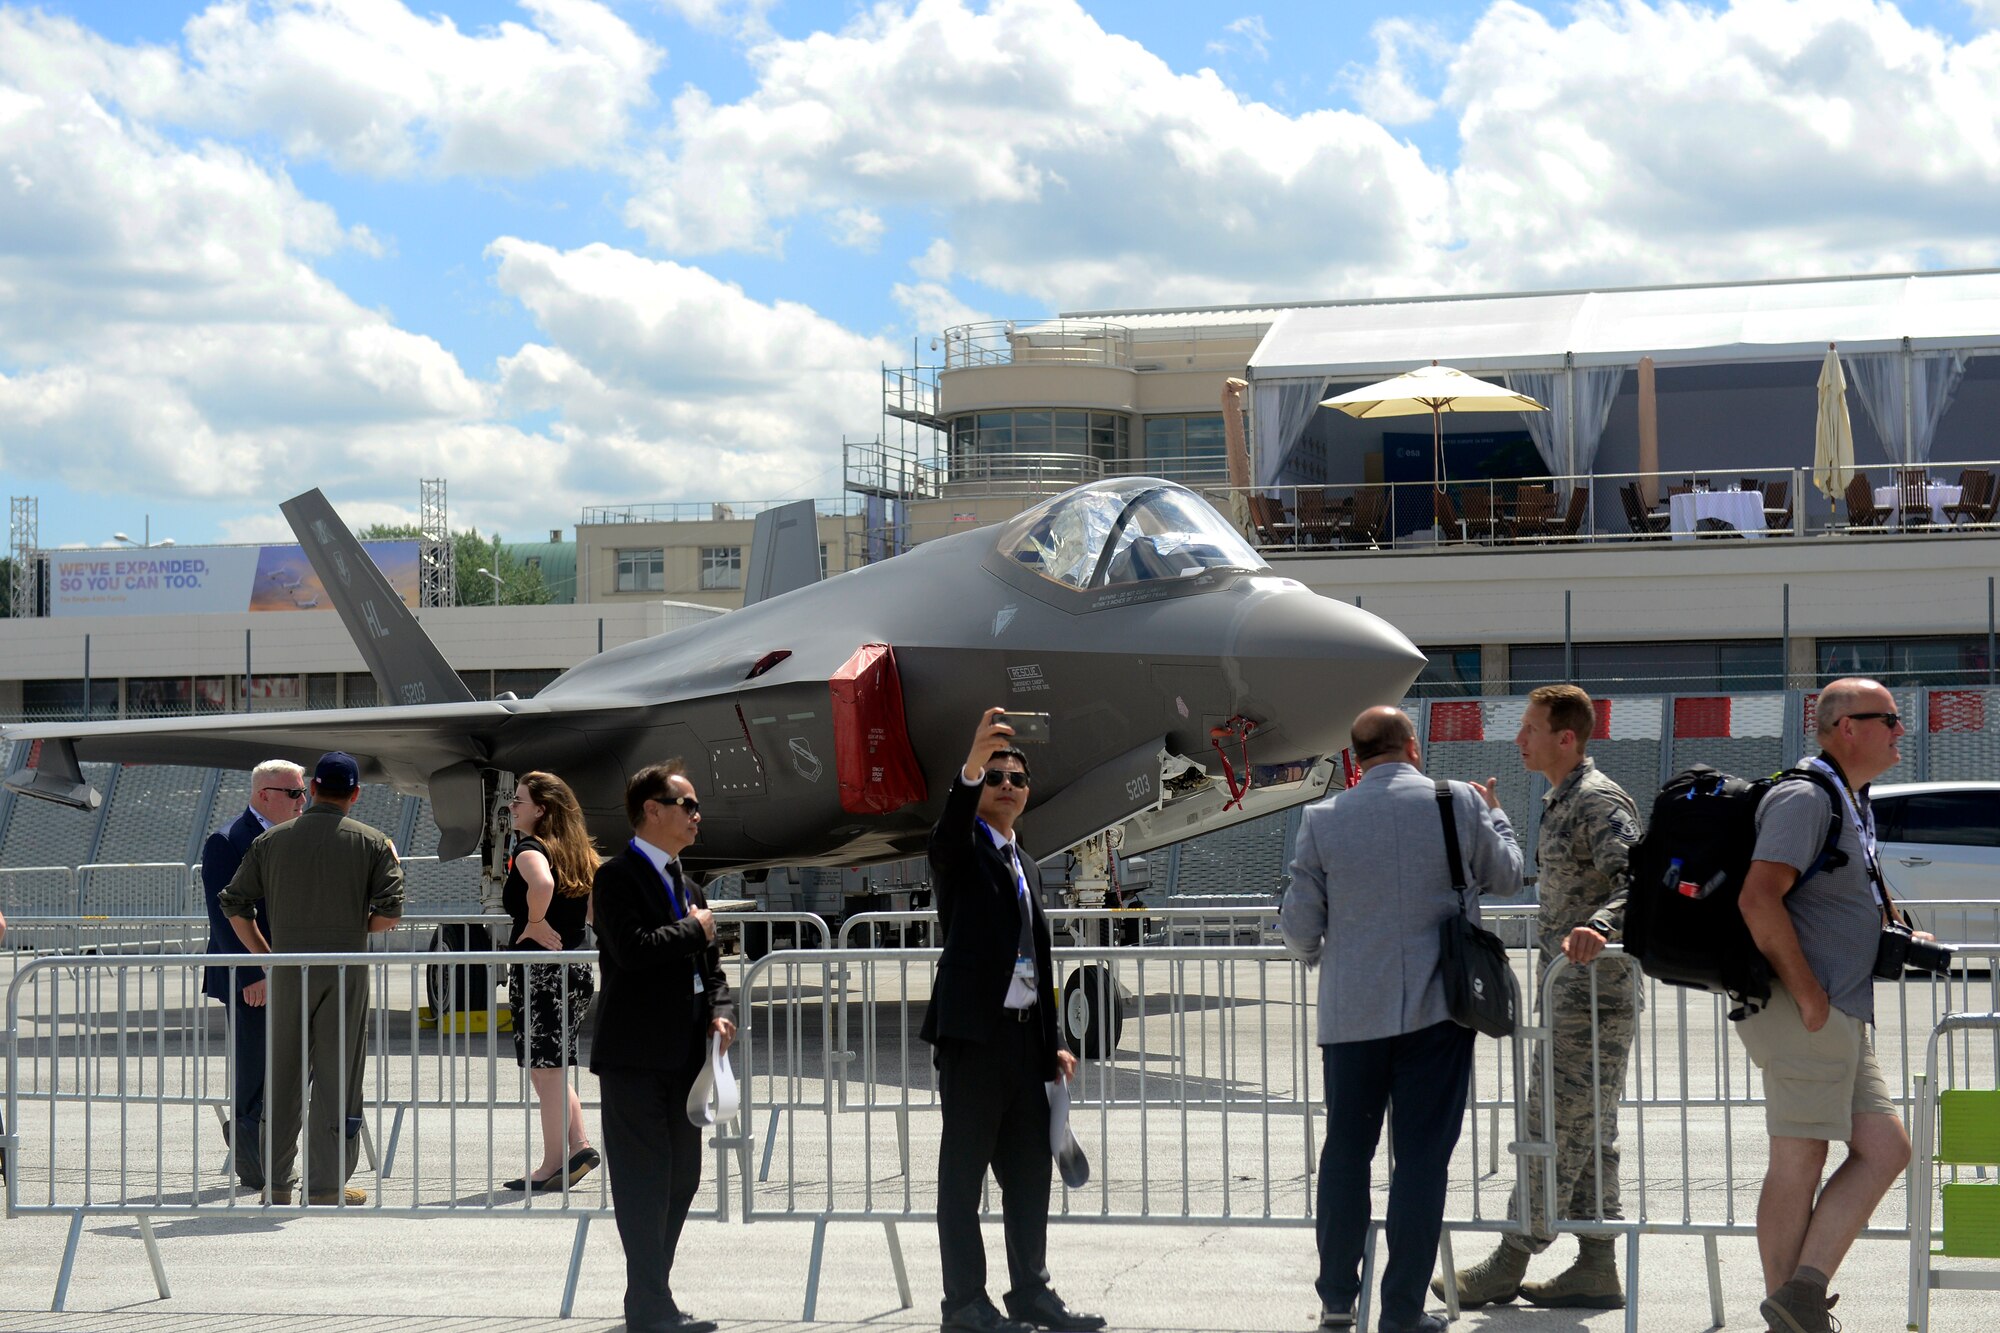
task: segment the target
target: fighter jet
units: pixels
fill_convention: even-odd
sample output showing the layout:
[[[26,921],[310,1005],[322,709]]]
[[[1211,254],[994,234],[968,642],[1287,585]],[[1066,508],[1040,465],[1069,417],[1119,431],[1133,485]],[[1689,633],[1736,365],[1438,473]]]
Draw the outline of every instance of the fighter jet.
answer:
[[[10,790],[86,807],[97,803],[79,761],[151,762],[246,768],[277,755],[308,763],[329,748],[354,753],[370,780],[430,798],[444,858],[471,854],[482,840],[499,775],[549,769],[573,785],[600,846],[617,847],[628,834],[621,798],[629,774],[657,759],[682,758],[703,801],[700,838],[685,859],[698,874],[781,866],[865,865],[920,854],[983,708],[1047,714],[1047,741],[1031,748],[1034,785],[1024,827],[1044,855],[1126,825],[1131,853],[1321,794],[1357,711],[1403,697],[1425,660],[1389,623],[1274,572],[1207,501],[1169,481],[1134,476],[1076,487],[997,525],[964,531],[822,581],[811,575],[755,582],[763,600],[703,623],[612,649],[571,668],[533,697],[475,701],[318,490],[281,506],[391,707],[6,727],[6,737],[40,742],[38,766],[10,776]],[[782,510],[762,516],[754,553],[785,545]],[[809,514],[790,526],[814,541]]]

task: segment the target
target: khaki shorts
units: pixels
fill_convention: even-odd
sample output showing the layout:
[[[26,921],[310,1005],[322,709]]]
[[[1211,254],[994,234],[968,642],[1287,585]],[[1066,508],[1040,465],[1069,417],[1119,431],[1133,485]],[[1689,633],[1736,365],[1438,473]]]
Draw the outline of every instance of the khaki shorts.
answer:
[[[1830,1008],[1827,1023],[1817,1032],[1806,1031],[1798,1006],[1782,984],[1774,984],[1769,1005],[1736,1025],[1746,1050],[1764,1074],[1767,1131],[1771,1136],[1847,1142],[1853,1138],[1853,1116],[1864,1114],[1896,1115],[1897,1111],[1875,1057],[1867,1024],[1837,1008]]]

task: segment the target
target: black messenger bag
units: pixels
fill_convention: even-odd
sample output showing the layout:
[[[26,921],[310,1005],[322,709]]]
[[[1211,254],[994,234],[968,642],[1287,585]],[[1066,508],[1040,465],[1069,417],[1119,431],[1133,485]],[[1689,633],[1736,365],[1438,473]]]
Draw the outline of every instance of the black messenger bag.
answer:
[[[1517,1027],[1520,1002],[1519,986],[1505,947],[1499,937],[1471,921],[1466,900],[1467,885],[1459,845],[1451,787],[1446,780],[1435,781],[1453,890],[1458,896],[1459,912],[1440,924],[1441,973],[1450,1017],[1458,1024],[1494,1038],[1512,1037]]]

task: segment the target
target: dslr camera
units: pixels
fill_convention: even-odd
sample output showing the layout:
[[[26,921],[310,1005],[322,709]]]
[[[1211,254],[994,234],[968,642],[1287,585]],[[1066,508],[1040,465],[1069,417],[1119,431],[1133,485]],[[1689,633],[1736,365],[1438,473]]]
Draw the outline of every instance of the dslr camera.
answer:
[[[1941,975],[1948,973],[1953,955],[1949,947],[1932,942],[1915,939],[1911,927],[1904,923],[1898,922],[1885,926],[1878,943],[1878,950],[1873,969],[1873,976],[1880,980],[1899,980],[1907,967]]]

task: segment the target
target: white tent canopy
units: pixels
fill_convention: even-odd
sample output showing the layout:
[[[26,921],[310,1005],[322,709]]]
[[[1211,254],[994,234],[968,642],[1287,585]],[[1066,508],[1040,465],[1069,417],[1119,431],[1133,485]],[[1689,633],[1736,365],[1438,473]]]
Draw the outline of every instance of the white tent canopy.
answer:
[[[1421,300],[1378,301],[1281,310],[1248,364],[1252,381],[1374,379],[1437,360],[1476,375],[1563,366],[1627,365],[1648,354],[1660,366],[1713,364],[1739,361],[1818,360],[1833,341],[1846,353],[1919,349],[2000,348],[2000,271]]]

